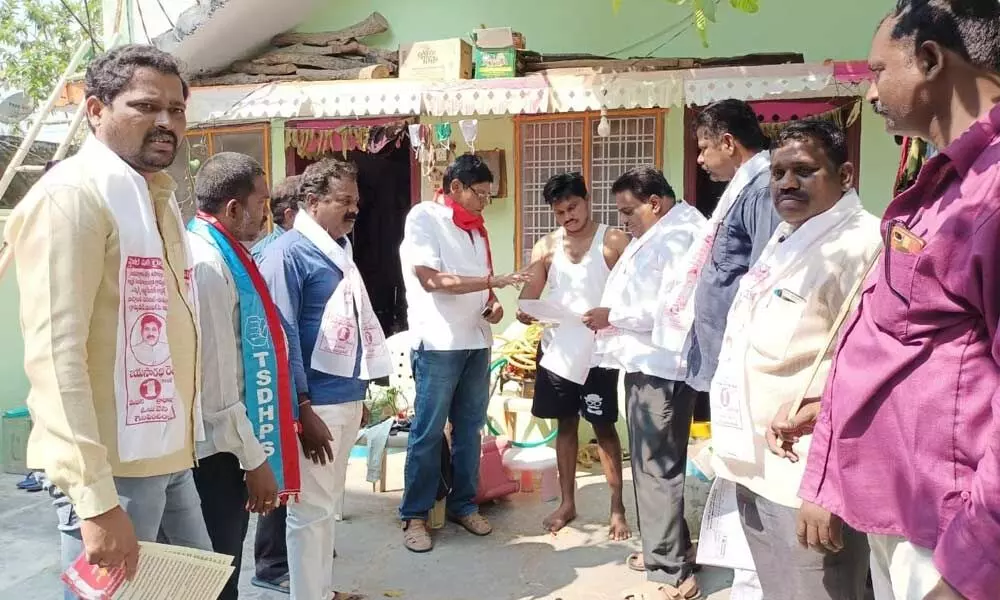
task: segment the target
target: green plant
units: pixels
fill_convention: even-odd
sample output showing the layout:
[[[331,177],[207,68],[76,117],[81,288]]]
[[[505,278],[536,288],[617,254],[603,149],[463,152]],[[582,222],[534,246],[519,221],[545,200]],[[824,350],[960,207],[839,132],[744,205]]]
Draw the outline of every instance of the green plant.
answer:
[[[100,42],[101,16],[101,0],[0,0],[0,79],[9,87],[23,90],[38,103],[47,97],[65,69],[73,53],[81,41],[88,38],[90,33]]]
[[[688,5],[690,9],[691,23],[697,32],[704,47],[708,47],[708,23],[716,23],[716,6],[722,0],[664,0],[678,6]],[[748,14],[759,12],[759,0],[729,0],[730,6],[736,10]],[[617,14],[622,4],[623,0],[612,0],[613,11]]]

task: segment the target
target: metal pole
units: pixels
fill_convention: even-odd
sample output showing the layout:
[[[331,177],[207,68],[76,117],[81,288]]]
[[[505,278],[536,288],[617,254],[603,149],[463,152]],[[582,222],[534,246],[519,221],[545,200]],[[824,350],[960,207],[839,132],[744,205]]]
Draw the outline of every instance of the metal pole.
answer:
[[[52,160],[62,160],[65,156],[71,143],[75,136],[86,114],[86,98],[83,98],[80,103],[75,112],[67,133],[65,137],[57,149]],[[120,32],[116,32],[109,38],[107,47],[109,50],[117,46],[122,36]]]
[[[81,44],[71,59],[66,69],[47,100],[44,106],[38,113],[35,121],[23,139],[17,151],[14,155],[0,179],[0,199],[5,194],[12,180],[37,137],[45,120],[57,101],[69,77],[74,74],[90,48],[90,42],[86,41]]]

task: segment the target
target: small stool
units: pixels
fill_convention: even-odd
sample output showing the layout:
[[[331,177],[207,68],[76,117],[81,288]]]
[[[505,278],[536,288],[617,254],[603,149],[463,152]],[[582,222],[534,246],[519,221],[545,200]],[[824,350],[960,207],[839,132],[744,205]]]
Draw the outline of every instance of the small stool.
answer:
[[[521,492],[531,492],[534,488],[533,479],[536,473],[540,475],[541,483],[540,495],[543,501],[547,502],[559,499],[560,495],[558,476],[556,452],[553,448],[545,446],[530,448],[512,448],[503,454],[503,466],[521,480]]]

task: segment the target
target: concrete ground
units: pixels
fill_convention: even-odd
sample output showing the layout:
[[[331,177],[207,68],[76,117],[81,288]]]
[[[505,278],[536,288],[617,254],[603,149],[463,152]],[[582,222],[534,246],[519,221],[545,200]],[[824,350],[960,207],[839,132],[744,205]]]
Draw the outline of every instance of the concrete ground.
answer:
[[[520,494],[483,510],[495,526],[494,535],[479,539],[450,524],[435,534],[435,551],[420,556],[404,549],[395,510],[401,495],[403,454],[389,455],[387,493],[374,493],[366,481],[364,460],[351,460],[344,522],[337,525],[336,581],[340,590],[362,592],[370,598],[402,598],[408,600],[612,600],[620,597],[621,591],[642,582],[642,575],[630,571],[623,562],[628,553],[639,549],[638,539],[618,544],[606,539],[607,488],[601,475],[582,471],[578,475],[579,519],[557,536],[543,533],[540,522],[556,505],[541,502],[536,494]],[[45,492],[30,494],[15,489],[19,477],[0,474],[0,597],[28,600],[61,598],[58,540],[54,513]],[[245,548],[240,597],[247,600],[280,600],[288,596],[251,587],[254,523]],[[699,576],[703,592],[712,600],[728,600],[731,571],[705,568]],[[626,468],[626,499],[632,499],[630,473]],[[627,501],[630,524],[635,527],[634,502]]]

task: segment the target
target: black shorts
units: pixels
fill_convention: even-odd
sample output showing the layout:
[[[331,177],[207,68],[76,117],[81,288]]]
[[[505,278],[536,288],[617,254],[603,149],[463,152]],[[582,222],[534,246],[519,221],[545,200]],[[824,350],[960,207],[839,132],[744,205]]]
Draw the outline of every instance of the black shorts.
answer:
[[[581,385],[552,373],[540,366],[542,354],[538,351],[536,378],[532,409],[533,416],[545,419],[558,419],[581,415],[590,423],[603,424],[614,424],[618,419],[618,403],[619,371],[595,367],[591,369],[585,383]]]

